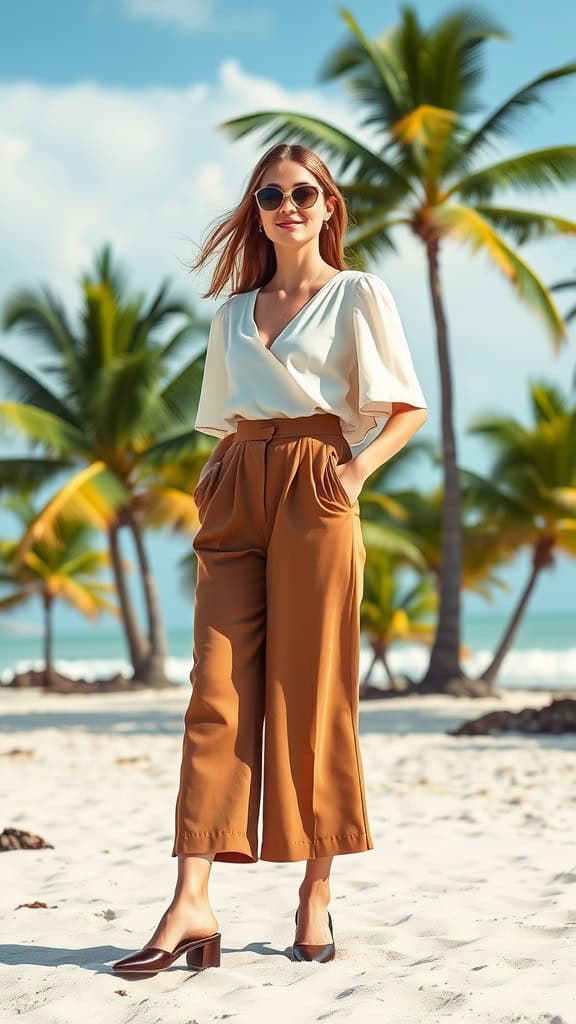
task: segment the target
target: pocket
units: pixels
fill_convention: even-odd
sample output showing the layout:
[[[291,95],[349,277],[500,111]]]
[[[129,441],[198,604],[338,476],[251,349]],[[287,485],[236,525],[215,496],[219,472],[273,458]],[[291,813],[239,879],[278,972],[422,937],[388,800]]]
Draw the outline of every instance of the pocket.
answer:
[[[203,505],[212,492],[215,483],[220,471],[222,460],[218,460],[209,469],[196,486],[193,492],[193,497],[196,504],[199,508]]]
[[[338,454],[335,449],[331,449],[328,456],[327,463],[327,471],[329,471],[331,479],[341,498],[345,503],[348,508],[353,508],[353,505],[336,470],[336,466],[338,463]]]

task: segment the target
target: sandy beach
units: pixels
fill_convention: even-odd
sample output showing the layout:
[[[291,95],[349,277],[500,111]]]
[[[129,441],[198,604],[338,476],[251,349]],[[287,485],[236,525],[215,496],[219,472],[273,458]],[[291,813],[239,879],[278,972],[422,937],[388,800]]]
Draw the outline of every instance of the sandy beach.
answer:
[[[2,914],[2,1020],[28,1019],[43,1022],[209,1022],[230,1019],[241,1023],[383,1020],[391,1024],[470,1020],[490,1024],[572,1024],[576,1019],[574,952],[576,941],[576,736],[450,737],[444,731],[499,705],[515,709],[549,703],[549,693],[505,690],[504,701],[456,701],[442,697],[363,702],[359,719],[374,851],[334,858],[331,908],[338,955],[330,965],[292,962],[293,914],[304,863],[214,864],[210,897],[222,932],[222,966],[194,975],[182,961],[153,978],[130,982],[112,975],[109,964],[147,942],[173,891],[176,861],[170,857],[182,722],[189,691],[185,687],[172,693],[65,697],[0,689],[0,757],[3,797],[2,828],[15,827],[39,834],[55,848],[6,852],[0,858]],[[47,907],[18,907],[39,900]]]

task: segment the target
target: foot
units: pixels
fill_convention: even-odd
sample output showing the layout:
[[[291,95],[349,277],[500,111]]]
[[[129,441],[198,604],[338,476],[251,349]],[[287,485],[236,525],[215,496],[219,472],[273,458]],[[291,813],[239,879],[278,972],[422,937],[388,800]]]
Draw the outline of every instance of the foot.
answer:
[[[181,897],[172,902],[163,915],[155,931],[143,948],[153,947],[172,952],[178,943],[184,939],[191,939],[204,937],[212,934],[218,930],[218,922],[207,901],[203,901],[192,899],[188,900]]]
[[[323,901],[301,900],[298,909],[298,916],[294,941],[296,943],[322,945],[333,942],[328,921],[328,904]]]

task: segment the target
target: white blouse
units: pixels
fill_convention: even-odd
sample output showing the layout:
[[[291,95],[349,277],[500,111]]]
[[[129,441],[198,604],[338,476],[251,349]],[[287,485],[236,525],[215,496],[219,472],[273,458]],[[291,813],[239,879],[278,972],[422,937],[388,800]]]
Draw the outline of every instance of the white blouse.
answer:
[[[195,429],[221,438],[234,431],[239,418],[297,417],[327,411],[340,417],[343,436],[351,446],[361,443],[372,428],[389,420],[394,402],[406,403],[417,408],[428,408],[420,386],[395,302],[387,285],[374,273],[345,269],[323,284],[267,347],[259,336],[253,315],[258,289],[232,295],[216,310],[211,323]]]

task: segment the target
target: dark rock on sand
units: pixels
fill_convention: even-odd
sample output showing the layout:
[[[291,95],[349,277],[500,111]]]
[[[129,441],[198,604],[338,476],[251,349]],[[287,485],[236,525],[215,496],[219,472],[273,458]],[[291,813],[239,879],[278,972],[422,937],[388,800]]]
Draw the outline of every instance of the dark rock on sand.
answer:
[[[464,723],[455,729],[446,731],[450,735],[484,735],[493,732],[521,732],[531,734],[560,734],[576,732],[576,699],[568,697],[555,699],[547,706],[540,708],[526,708],[519,711],[499,710],[491,712]]]
[[[15,674],[11,681],[3,686],[16,688],[33,687],[38,687],[47,692],[64,694],[73,693],[131,692],[143,689],[151,689],[172,688],[177,685],[169,682],[158,685],[154,685],[126,677],[118,673],[108,678],[91,681],[87,679],[66,677],[56,672],[52,672],[49,685],[47,682],[45,672],[41,670],[29,670]]]
[[[19,849],[25,849],[54,848],[51,844],[47,842],[41,837],[26,831],[14,828],[4,828],[0,835],[0,852],[4,852]]]

